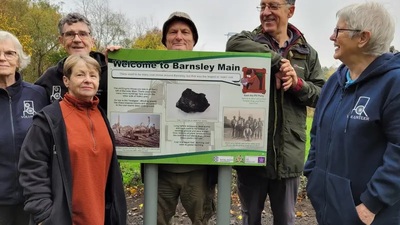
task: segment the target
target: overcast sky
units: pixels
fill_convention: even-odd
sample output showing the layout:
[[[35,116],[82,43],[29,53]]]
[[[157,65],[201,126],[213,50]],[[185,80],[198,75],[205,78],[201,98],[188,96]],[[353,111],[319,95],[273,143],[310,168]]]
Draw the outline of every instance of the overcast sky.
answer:
[[[198,0],[196,1],[186,0],[109,0],[111,8],[118,12],[124,13],[132,22],[140,18],[151,18],[154,24],[160,28],[171,13],[175,11],[183,11],[189,14],[195,23],[199,33],[199,40],[194,50],[203,51],[224,51],[227,39],[227,34],[231,32],[239,32],[243,30],[251,30],[259,25],[259,13],[256,8],[259,4],[260,0]],[[341,62],[334,60],[332,56],[334,50],[333,43],[329,40],[337,21],[336,16],[336,12],[341,8],[352,3],[363,2],[367,2],[364,0],[297,0],[295,14],[289,21],[299,28],[303,33],[310,44],[318,51],[321,64],[325,66],[337,65]],[[386,7],[395,18],[396,22],[396,31],[395,38],[392,44],[398,49],[400,49],[400,0],[375,0],[384,3]],[[63,11],[68,12],[75,11],[78,0],[62,0],[63,4]],[[55,3],[61,2],[61,0],[50,0]]]

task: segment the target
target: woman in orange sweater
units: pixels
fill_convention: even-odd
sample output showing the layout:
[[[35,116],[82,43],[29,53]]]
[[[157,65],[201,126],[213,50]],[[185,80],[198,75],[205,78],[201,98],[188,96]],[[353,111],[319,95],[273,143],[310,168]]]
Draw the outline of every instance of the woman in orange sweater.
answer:
[[[33,120],[33,124],[28,133],[22,148],[19,166],[20,174],[20,182],[24,189],[24,196],[26,197],[25,210],[32,214],[33,224],[92,225],[126,225],[126,204],[122,182],[121,174],[118,164],[114,144],[114,136],[104,112],[98,107],[99,101],[96,95],[99,84],[100,65],[95,60],[88,56],[78,55],[70,55],[64,63],[64,84],[68,88],[68,92],[61,101],[44,108]]]

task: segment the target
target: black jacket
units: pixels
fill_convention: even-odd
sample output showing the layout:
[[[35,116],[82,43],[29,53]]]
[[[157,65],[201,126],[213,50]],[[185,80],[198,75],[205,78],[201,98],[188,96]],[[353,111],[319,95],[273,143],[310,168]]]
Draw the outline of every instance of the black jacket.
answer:
[[[46,107],[34,117],[32,126],[29,130],[21,150],[19,166],[20,176],[20,182],[24,189],[23,193],[26,199],[24,210],[32,214],[30,224],[36,224],[43,221],[43,225],[57,224],[58,225],[72,225],[72,176],[66,129],[59,102],[56,102]],[[106,190],[106,204],[105,225],[126,225],[126,202],[122,182],[122,178],[117,159],[115,147],[114,148],[108,176]],[[100,110],[107,125],[114,146],[115,146],[115,140],[114,136],[104,112]]]
[[[57,65],[51,67],[44,72],[35,83],[36,84],[41,86],[45,88],[47,95],[51,102],[53,102],[57,100],[61,100],[64,94],[68,91],[63,82],[63,68],[66,57],[57,63]],[[100,81],[99,88],[97,94],[98,99],[99,98],[99,104],[107,113],[107,79],[108,81],[107,72],[107,62],[105,61],[105,57],[102,53],[96,52],[90,52],[90,56],[96,60],[100,64],[101,68]]]
[[[24,82],[21,78],[21,74],[17,73],[15,75],[16,82],[10,86],[4,89],[0,87],[0,122],[1,120],[0,130],[0,205],[11,205],[22,204],[24,200],[22,194],[22,188],[19,184],[18,179],[18,161],[21,147],[26,134],[32,122],[32,119],[35,113],[39,111],[45,106],[49,104],[45,91],[42,87]]]

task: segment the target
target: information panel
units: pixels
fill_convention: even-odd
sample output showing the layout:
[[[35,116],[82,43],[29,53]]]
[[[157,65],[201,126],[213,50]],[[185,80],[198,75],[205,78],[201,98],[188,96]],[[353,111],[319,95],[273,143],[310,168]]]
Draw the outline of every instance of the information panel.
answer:
[[[108,116],[116,139],[117,153],[120,158],[132,160],[143,163],[174,164],[231,165],[261,166],[266,164],[267,131],[270,78],[270,55],[265,53],[202,52],[198,51],[146,50],[122,49],[108,54]]]

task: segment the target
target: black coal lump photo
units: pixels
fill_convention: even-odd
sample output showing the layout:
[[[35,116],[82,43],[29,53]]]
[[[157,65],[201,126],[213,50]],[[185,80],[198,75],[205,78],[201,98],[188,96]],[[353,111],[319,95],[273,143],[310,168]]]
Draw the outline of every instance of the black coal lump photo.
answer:
[[[183,91],[181,96],[177,103],[176,102],[176,107],[187,113],[204,112],[210,105],[208,102],[204,93],[197,93],[193,91],[189,88],[187,88],[187,89]]]

